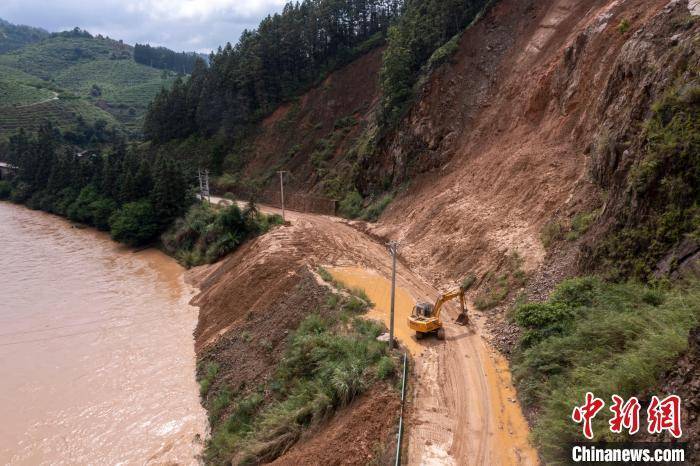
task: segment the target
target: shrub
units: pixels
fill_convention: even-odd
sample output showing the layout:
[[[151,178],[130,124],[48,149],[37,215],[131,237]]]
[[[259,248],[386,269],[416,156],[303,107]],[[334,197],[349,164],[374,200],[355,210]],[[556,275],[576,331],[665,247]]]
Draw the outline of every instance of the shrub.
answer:
[[[598,211],[587,213],[579,213],[574,216],[571,223],[571,230],[566,234],[565,238],[569,241],[574,241],[578,239],[587,232],[591,225],[594,223],[598,216]]]
[[[386,379],[393,376],[395,373],[396,369],[394,361],[390,356],[383,356],[377,364],[377,376],[381,379]]]
[[[624,34],[630,30],[631,25],[628,19],[622,19],[619,24],[618,23],[617,29],[620,34]]]
[[[452,58],[459,49],[459,45],[462,36],[461,32],[452,37],[450,40],[436,50],[431,56],[428,61],[428,69],[435,69]]]
[[[635,284],[610,284],[595,278],[579,278],[561,283],[547,302],[520,306],[516,312],[516,321],[524,330],[513,360],[513,375],[524,405],[539,412],[533,431],[533,437],[547,463],[557,463],[568,457],[565,445],[580,439],[580,428],[565,420],[570,417],[572,407],[580,403],[587,390],[606,400],[615,392],[624,398],[642,395],[657,384],[658,378],[677,358],[686,347],[690,329],[698,325],[700,318],[700,286],[694,283],[689,289],[664,291]],[[597,440],[620,441],[626,437],[612,435],[607,428],[610,413],[605,409],[593,422]]]
[[[341,216],[352,219],[358,218],[361,214],[362,210],[363,199],[359,192],[355,191],[349,191],[345,197],[338,205],[338,212]]]
[[[622,209],[609,235],[595,247],[588,262],[590,267],[602,270],[612,279],[624,279],[631,277],[642,280],[653,278],[657,264],[677,245],[689,235],[696,234],[700,225],[700,102],[694,98],[688,98],[687,90],[699,85],[696,77],[693,82],[681,84],[670,90],[663,98],[653,105],[651,118],[646,122],[642,145],[644,152],[642,160],[631,170],[627,180],[628,187],[619,203],[624,206],[635,206]]]
[[[321,267],[320,266],[317,270],[317,271],[320,277],[325,281],[331,284],[334,280],[332,276],[325,268]]]
[[[12,191],[12,188],[10,182],[5,180],[0,180],[0,200],[5,200],[9,199]]]
[[[386,208],[393,200],[393,194],[384,194],[378,199],[374,202],[369,205],[364,211],[362,217],[365,221],[373,222],[377,221],[383,212]]]
[[[270,216],[259,213],[254,205],[248,206],[243,212],[236,204],[220,209],[214,208],[206,204],[198,204],[191,207],[184,219],[177,220],[173,225],[161,238],[165,249],[183,265],[189,267],[215,262],[226,255],[232,252],[249,237],[263,233],[276,225],[281,224],[281,217],[274,215]]]
[[[23,182],[18,182],[15,186],[10,195],[10,201],[17,203],[23,203],[27,201],[31,195],[31,186]]]
[[[553,243],[562,239],[563,237],[563,227],[558,220],[552,220],[544,226],[540,235],[540,238],[544,247],[549,248]]]
[[[149,201],[143,200],[125,204],[122,208],[113,213],[109,219],[110,233],[113,239],[124,243],[130,246],[138,246],[146,244],[155,239],[159,228],[156,222],[154,209]]]
[[[214,380],[218,374],[220,367],[216,362],[211,362],[207,364],[204,376],[200,381],[200,395],[205,399],[209,391]]]
[[[209,408],[209,413],[210,423],[213,424],[218,421],[220,416],[225,409],[230,405],[231,399],[232,394],[228,388],[225,388],[219,392]],[[209,391],[210,382],[207,387],[207,392]],[[204,386],[200,385],[200,390]],[[206,392],[205,394],[201,396],[206,396]]]

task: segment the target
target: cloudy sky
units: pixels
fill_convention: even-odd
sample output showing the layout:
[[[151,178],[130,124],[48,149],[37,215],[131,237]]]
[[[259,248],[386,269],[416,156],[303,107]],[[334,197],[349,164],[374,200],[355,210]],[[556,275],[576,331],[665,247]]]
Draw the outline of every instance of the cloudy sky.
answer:
[[[41,27],[52,32],[69,29],[77,26],[94,34],[101,34],[133,44],[137,42],[165,46],[178,51],[208,52],[229,41],[235,44],[244,28],[255,28],[260,20],[267,14],[280,11],[286,0],[49,0],[0,0],[0,17],[13,23]]]

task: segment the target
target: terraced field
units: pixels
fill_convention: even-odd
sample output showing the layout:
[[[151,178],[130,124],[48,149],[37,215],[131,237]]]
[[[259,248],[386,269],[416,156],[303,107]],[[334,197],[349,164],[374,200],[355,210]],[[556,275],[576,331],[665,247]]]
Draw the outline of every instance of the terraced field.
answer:
[[[56,93],[44,88],[32,86],[15,81],[0,81],[0,109],[7,107],[13,107],[30,105],[47,100],[52,98]]]
[[[175,73],[156,69],[137,63],[133,60],[133,48],[121,42],[101,37],[92,37],[79,31],[53,35],[45,39],[16,50],[0,55],[0,139],[7,138],[16,128],[34,129],[45,119],[53,120],[60,127],[70,127],[79,114],[88,122],[102,119],[136,133],[140,131],[143,119],[149,103],[162,88],[170,86],[176,77]],[[61,99],[47,103],[57,92],[61,95]]]
[[[76,124],[78,117],[82,117],[87,123],[91,124],[100,119],[105,120],[109,126],[118,126],[119,124],[112,115],[82,99],[58,99],[26,107],[8,107],[0,108],[0,139],[7,139],[21,128],[30,131],[36,130],[42,122],[49,120],[62,129],[70,129]]]

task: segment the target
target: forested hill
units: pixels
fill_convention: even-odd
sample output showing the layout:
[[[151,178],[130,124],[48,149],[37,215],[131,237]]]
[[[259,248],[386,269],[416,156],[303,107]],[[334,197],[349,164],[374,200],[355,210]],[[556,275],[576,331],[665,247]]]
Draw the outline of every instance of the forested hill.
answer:
[[[198,54],[182,52],[178,53],[164,47],[153,47],[148,44],[140,44],[136,43],[134,47],[134,60],[139,63],[160,69],[165,69],[184,74],[190,74],[194,68],[196,61],[201,58]]]
[[[400,12],[403,4],[402,0],[305,0],[300,3],[287,3],[282,13],[266,17],[256,30],[245,31],[236,45],[228,44],[211,57],[210,68],[195,68],[189,81],[175,86],[170,93],[161,93],[154,101],[144,127],[145,134],[157,142],[186,137],[192,134],[212,135],[220,129],[231,132],[237,127],[248,123],[271,111],[284,100],[297,94],[320,80],[324,73],[350,61],[381,42],[390,24]]]
[[[220,130],[230,136],[235,135],[237,129],[269,113],[282,102],[321,81],[327,72],[347,63],[388,39],[388,47],[382,72],[382,109],[380,121],[383,125],[392,125],[399,119],[411,101],[414,86],[424,65],[437,66],[443,62],[457,46],[458,35],[493,1],[481,0],[305,0],[300,3],[288,3],[281,13],[266,17],[256,30],[245,31],[236,45],[228,44],[212,55],[210,68],[194,69],[191,80],[160,94],[154,102],[145,121],[144,133],[156,143],[185,138],[191,135],[210,136]]]
[[[2,53],[20,48],[31,43],[37,42],[49,36],[49,33],[44,29],[21,25],[15,25],[0,18],[0,53]]]

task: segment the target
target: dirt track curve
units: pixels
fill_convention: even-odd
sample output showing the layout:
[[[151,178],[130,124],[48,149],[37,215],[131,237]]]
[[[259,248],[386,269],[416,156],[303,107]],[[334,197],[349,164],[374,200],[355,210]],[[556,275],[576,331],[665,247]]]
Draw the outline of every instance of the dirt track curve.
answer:
[[[519,464],[526,465],[538,464],[537,454],[528,442],[528,428],[516,399],[507,364],[501,356],[491,349],[480,335],[479,317],[474,318],[472,327],[464,327],[454,324],[456,308],[447,307],[446,341],[441,342],[431,339],[410,342],[415,352],[407,438],[409,443],[408,464],[501,465]],[[270,243],[266,248],[272,255],[283,251],[303,258],[309,266],[352,267],[372,271],[385,279],[390,277],[391,263],[386,247],[343,220],[331,217],[287,211],[288,226],[278,229],[267,235]],[[397,270],[397,286],[417,300],[434,301],[441,292],[400,263]],[[262,211],[280,213],[278,209],[261,206]],[[405,325],[405,319],[397,318],[397,325]],[[221,198],[213,198],[213,202],[221,202]]]

